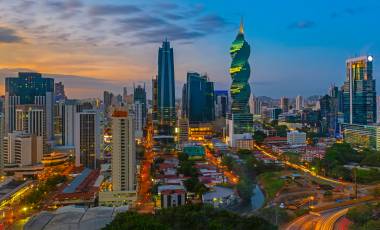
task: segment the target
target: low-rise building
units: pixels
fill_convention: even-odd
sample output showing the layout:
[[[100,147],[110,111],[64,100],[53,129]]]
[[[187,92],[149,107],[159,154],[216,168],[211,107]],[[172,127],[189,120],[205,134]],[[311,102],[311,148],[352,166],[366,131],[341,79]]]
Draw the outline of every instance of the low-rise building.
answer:
[[[306,145],[306,134],[307,133],[294,130],[287,133],[287,143],[290,145]]]
[[[184,186],[182,185],[163,185],[158,187],[158,194],[160,198],[160,205],[158,205],[162,208],[174,207],[181,206],[186,204],[186,190]]]
[[[376,125],[369,125],[349,124],[345,123],[343,124],[342,125],[343,135],[344,141],[349,143],[356,147],[373,149],[379,151],[380,151],[380,126]]]

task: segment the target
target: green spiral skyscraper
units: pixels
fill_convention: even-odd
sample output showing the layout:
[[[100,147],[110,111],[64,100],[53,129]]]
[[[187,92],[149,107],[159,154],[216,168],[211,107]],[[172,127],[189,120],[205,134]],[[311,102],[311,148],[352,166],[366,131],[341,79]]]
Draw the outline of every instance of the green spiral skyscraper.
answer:
[[[250,75],[250,66],[248,62],[248,59],[250,55],[250,46],[244,38],[244,31],[243,24],[241,21],[240,28],[238,34],[234,40],[230,49],[230,53],[232,60],[230,68],[230,73],[232,80],[230,91],[232,99],[231,111],[233,123],[233,134],[241,134],[248,133],[252,132],[253,124],[253,118],[251,113],[250,115],[250,111],[248,103],[251,92],[250,86],[248,82]]]

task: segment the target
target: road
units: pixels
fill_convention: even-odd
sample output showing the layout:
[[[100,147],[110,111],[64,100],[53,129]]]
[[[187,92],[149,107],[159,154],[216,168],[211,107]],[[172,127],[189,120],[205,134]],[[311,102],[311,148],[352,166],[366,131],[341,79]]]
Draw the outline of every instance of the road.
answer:
[[[224,176],[228,179],[229,183],[233,184],[237,184],[239,181],[239,177],[233,172],[228,170],[226,166],[222,165],[220,161],[212,154],[210,150],[206,147],[206,160],[211,164],[222,170]]]
[[[347,213],[348,209],[349,208],[339,208],[335,209],[329,210],[319,213],[314,213],[305,215],[300,217],[291,223],[286,227],[283,229],[288,230],[333,230],[335,225],[336,221]]]
[[[140,170],[139,181],[139,185],[137,195],[137,203],[136,207],[139,212],[144,213],[153,213],[154,209],[154,204],[152,200],[151,187],[152,189],[153,184],[151,176],[151,166],[153,162],[154,154],[152,149],[153,145],[153,128],[151,124],[147,128],[147,134],[144,145],[145,151],[144,159],[141,164]]]

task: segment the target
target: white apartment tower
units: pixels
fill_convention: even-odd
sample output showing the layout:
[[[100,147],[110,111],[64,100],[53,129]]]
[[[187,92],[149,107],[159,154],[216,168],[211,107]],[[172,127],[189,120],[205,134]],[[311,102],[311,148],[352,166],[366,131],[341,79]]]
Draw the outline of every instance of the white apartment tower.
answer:
[[[113,134],[112,141],[112,183],[113,191],[136,191],[136,160],[135,143],[134,130],[135,132],[134,123],[134,117],[126,111],[115,110],[112,115],[112,130]]]

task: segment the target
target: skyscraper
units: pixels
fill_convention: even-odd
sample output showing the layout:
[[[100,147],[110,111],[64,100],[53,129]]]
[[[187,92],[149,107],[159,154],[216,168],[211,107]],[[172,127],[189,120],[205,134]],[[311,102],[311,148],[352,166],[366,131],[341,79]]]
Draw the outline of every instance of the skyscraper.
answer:
[[[59,83],[55,83],[55,88],[54,92],[55,98],[55,102],[63,101],[67,99],[66,94],[65,96],[65,91],[64,86],[62,82],[57,82]]]
[[[252,95],[250,98],[249,104],[251,113],[255,115],[260,115],[261,113],[262,102],[259,99]]]
[[[213,121],[215,119],[214,96],[214,83],[209,81],[207,76],[203,76],[198,73],[194,72],[187,72],[187,83],[183,87],[183,92],[182,105],[183,113],[190,123],[205,123]]]
[[[113,100],[114,96],[112,92],[104,91],[103,95],[103,99],[104,107],[106,108],[112,105]]]
[[[227,90],[216,90],[214,91],[215,99],[215,117],[218,118],[222,117],[226,118],[226,116],[229,111],[229,95]]]
[[[289,111],[289,100],[288,98],[283,96],[282,98],[281,96],[280,103],[280,108],[283,110],[281,111],[285,113]]]
[[[93,169],[96,169],[97,165],[97,160],[100,156],[100,137],[101,133],[100,128],[99,110],[84,110],[76,114],[75,129],[75,164],[78,168],[81,164],[85,167]]]
[[[298,110],[298,111],[303,109],[304,104],[303,97],[300,95],[299,94],[296,98],[296,110]]]
[[[230,53],[232,60],[230,71],[232,82],[230,92],[232,99],[231,112],[231,116],[228,121],[229,144],[235,148],[236,140],[243,138],[243,136],[249,136],[253,129],[253,118],[248,103],[249,98],[251,94],[250,86],[248,82],[250,75],[250,66],[248,62],[248,59],[250,55],[250,47],[244,38],[244,34],[243,23],[241,23],[239,31],[230,49]]]
[[[143,88],[140,84],[136,87],[134,87],[134,92],[133,97],[135,105],[138,102],[141,106],[141,117],[142,129],[146,126],[147,112],[147,103],[146,96],[145,83]]]
[[[45,112],[45,118],[46,136],[48,141],[54,140],[53,119],[54,90],[54,79],[50,78],[43,78],[40,73],[36,73],[20,72],[17,78],[10,77],[5,79],[5,129],[6,133],[10,133],[16,129],[16,109],[17,105],[42,105]]]
[[[133,116],[131,116],[125,111],[114,111],[112,115],[112,130],[113,134],[112,141],[112,185],[113,191],[132,191],[136,190],[136,155],[135,148],[134,125],[134,121]]]
[[[158,56],[158,64],[157,87],[157,116],[161,131],[167,134],[173,134],[176,121],[175,93],[175,86],[174,67],[173,48],[170,47],[169,41],[165,40],[162,45],[159,49]]]
[[[364,125],[376,123],[376,92],[375,81],[372,75],[373,70],[372,68],[373,60],[373,56],[363,56],[354,58],[346,60],[346,79],[343,87],[343,91],[344,122],[352,124],[360,124]]]

